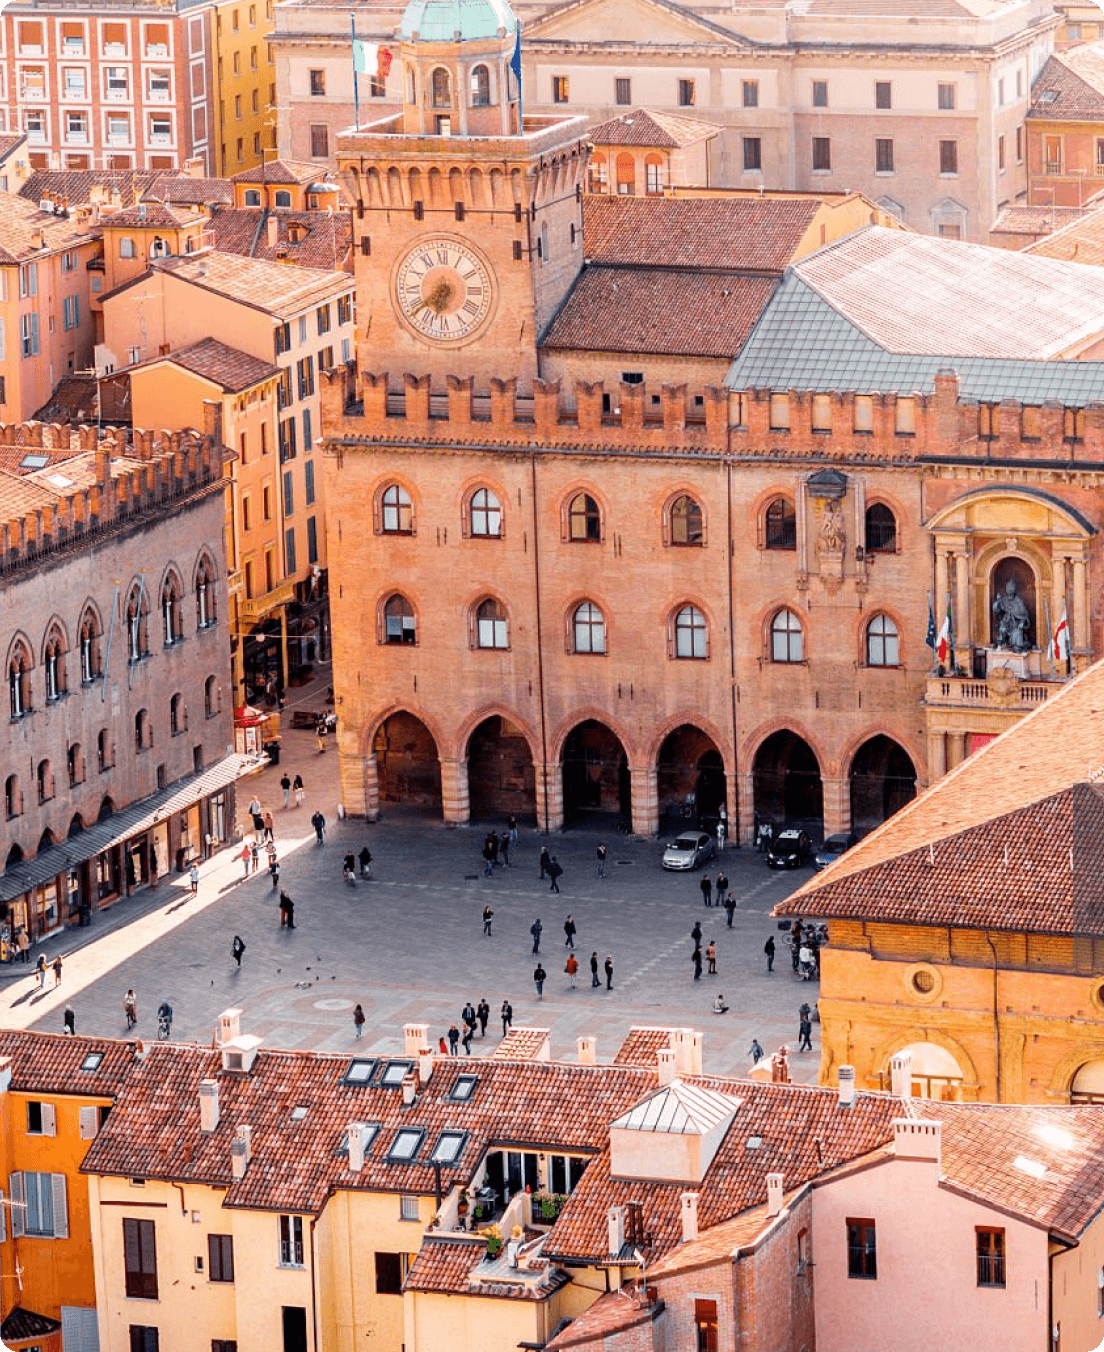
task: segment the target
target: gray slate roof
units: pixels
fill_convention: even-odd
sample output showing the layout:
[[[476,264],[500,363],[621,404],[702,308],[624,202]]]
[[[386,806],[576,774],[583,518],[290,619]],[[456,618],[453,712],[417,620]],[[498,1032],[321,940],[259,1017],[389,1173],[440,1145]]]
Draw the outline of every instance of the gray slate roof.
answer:
[[[915,394],[932,392],[936,373],[952,369],[959,375],[961,399],[989,403],[1011,398],[1031,405],[1052,401],[1076,408],[1104,400],[1104,361],[1035,360],[892,353],[877,344],[803,281],[791,268],[730,368],[725,384],[732,390],[768,389],[787,391]]]

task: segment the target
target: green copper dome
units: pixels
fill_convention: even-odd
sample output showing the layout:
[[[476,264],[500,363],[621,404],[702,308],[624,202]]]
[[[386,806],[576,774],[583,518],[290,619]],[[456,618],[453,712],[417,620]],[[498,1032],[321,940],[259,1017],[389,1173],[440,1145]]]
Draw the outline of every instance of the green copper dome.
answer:
[[[452,42],[459,35],[459,41],[485,40],[498,36],[500,28],[508,34],[516,32],[517,21],[506,0],[409,0],[399,27],[399,37],[405,40],[417,39],[427,42]]]

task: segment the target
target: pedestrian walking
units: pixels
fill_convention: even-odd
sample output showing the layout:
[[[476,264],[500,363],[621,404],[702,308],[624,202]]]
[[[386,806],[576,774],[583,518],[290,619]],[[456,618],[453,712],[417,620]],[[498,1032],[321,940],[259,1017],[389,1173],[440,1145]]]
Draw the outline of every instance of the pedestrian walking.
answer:
[[[123,1003],[127,1022],[127,1030],[137,1025],[138,1014],[136,996],[134,990],[129,987],[125,994]]]
[[[539,856],[539,862],[540,868],[539,879],[543,880],[548,870],[550,859],[548,847],[542,845]]]
[[[343,877],[345,882],[351,886],[355,886],[356,880],[356,863],[355,858],[352,852],[347,852],[343,858]]]
[[[748,1054],[754,1067],[763,1057],[764,1053],[763,1049],[756,1038],[753,1038],[750,1046],[748,1050]]]
[[[549,876],[551,877],[551,884],[550,891],[560,893],[558,882],[559,877],[563,875],[563,869],[558,863],[555,856],[551,856],[548,865]]]
[[[492,866],[497,866],[498,862],[499,841],[496,833],[492,830],[487,837],[487,844],[490,850]]]
[[[543,1000],[543,987],[547,974],[542,964],[539,961],[533,973],[533,978],[538,1000]]]
[[[25,963],[29,961],[29,954],[30,942],[28,933],[25,928],[20,928],[17,937],[17,945],[21,961]]]
[[[358,856],[361,876],[365,878],[370,877],[370,868],[372,857],[369,848],[365,845],[361,850]]]
[[[612,990],[612,985],[614,966],[613,960],[611,955],[607,954],[604,964],[607,985],[606,986],[607,990]]]
[[[590,960],[590,967],[592,975],[592,988],[600,986],[599,969],[599,961],[597,951],[592,952]]]
[[[716,903],[718,907],[725,907],[727,904],[727,894],[729,883],[727,876],[722,872],[718,873],[715,886],[716,890]]]
[[[325,820],[323,814],[318,810],[316,810],[310,820],[316,832],[316,840],[318,845],[324,844]]]
[[[466,1027],[474,1030],[476,1023],[476,1012],[469,998],[462,1011],[462,1020]]]
[[[492,937],[492,922],[494,913],[492,909],[489,905],[484,905],[482,916],[483,922],[483,932],[485,937]]]
[[[734,898],[731,894],[726,897],[725,904],[725,908],[727,919],[727,927],[732,929],[734,914],[736,907],[736,903]]]
[[[493,876],[494,862],[495,855],[490,842],[492,838],[488,837],[485,840],[482,852],[482,856],[485,862],[484,872],[484,876]]]
[[[501,853],[503,866],[507,868],[511,867],[509,860],[509,851],[511,839],[508,831],[503,831],[499,837],[499,852]]]
[[[362,1035],[362,1031],[366,1020],[362,1005],[358,1003],[355,1007],[353,1013],[353,1019],[356,1039],[359,1040]]]
[[[485,997],[482,997],[476,1012],[480,1027],[480,1037],[485,1037],[490,1014],[490,1009]]]
[[[250,852],[251,872],[254,873],[258,872],[260,851],[258,842],[255,839],[250,846]]]
[[[248,879],[250,871],[251,853],[249,844],[244,844],[241,852],[239,856],[243,866],[243,879]]]
[[[502,1022],[503,1032],[504,1039],[512,1025],[513,1013],[512,1006],[508,1000],[504,1000],[502,1004],[500,1013]]]
[[[706,956],[708,971],[709,975],[717,975],[716,956],[716,941],[711,939],[706,949]]]
[[[242,957],[244,953],[246,946],[244,942],[239,935],[235,935],[231,947],[232,956],[235,960],[238,968],[240,969]]]
[[[802,944],[799,950],[799,970],[803,980],[808,981],[815,977],[816,971],[812,951],[806,944]]]
[[[450,1056],[456,1056],[460,1037],[458,1026],[453,1022],[448,1030],[449,1052]]]
[[[471,1043],[474,1031],[474,1027],[466,1025],[461,1039],[466,1055],[470,1057],[471,1053]]]
[[[694,980],[700,980],[702,972],[702,951],[700,946],[696,946],[692,955],[692,960],[694,967]]]
[[[518,836],[518,832],[517,819],[515,815],[511,815],[508,820],[508,829],[511,842],[516,843]]]
[[[274,856],[270,862],[268,868],[271,880],[272,890],[276,890],[279,883],[279,875],[280,871],[278,862]]]
[[[68,1006],[64,1009],[63,1018],[63,1033],[71,1035],[75,1035],[75,1014],[72,1008]]]
[[[569,975],[571,988],[576,988],[576,979],[579,965],[578,960],[574,952],[570,952],[568,956],[565,968],[565,972]]]
[[[286,926],[290,931],[296,928],[294,921],[294,900],[285,892],[281,892],[281,906],[282,920],[286,915]]]
[[[727,821],[723,818],[718,821],[716,830],[717,850],[718,854],[723,853],[725,848],[727,833]]]
[[[290,899],[286,891],[281,890],[279,899],[280,921],[281,927],[286,927],[288,923],[288,909],[291,903]]]
[[[709,875],[703,875],[699,884],[705,906],[711,907],[712,903],[712,884]]]
[[[532,953],[535,955],[539,953],[541,935],[543,927],[539,916],[530,928],[530,932],[533,938],[533,946]]]
[[[696,921],[691,931],[691,936],[695,947],[700,947],[702,939],[702,931],[700,923]]]
[[[327,729],[326,720],[324,715],[320,715],[317,721],[315,729],[319,753],[324,753],[326,749],[326,741]]]
[[[167,998],[163,998],[158,1007],[158,1040],[166,1040],[170,1037],[173,1015],[173,1009]]]
[[[607,848],[604,842],[600,842],[597,847],[597,876],[604,879],[605,873],[605,867],[607,855]]]
[[[293,780],[293,790],[295,797],[295,805],[297,808],[303,805],[305,794],[304,783],[301,775],[297,773]]]
[[[40,953],[37,960],[36,967],[36,972],[39,990],[44,989],[46,979],[47,969],[46,958],[44,954]]]
[[[292,783],[286,771],[285,771],[280,780],[280,784],[283,794],[283,804],[285,811],[289,806]]]
[[[577,931],[573,916],[569,914],[564,923],[565,941],[565,945],[574,950],[574,943],[575,935]]]
[[[199,872],[198,865],[193,862],[189,872],[191,891],[193,896],[197,896],[199,888]]]
[[[54,986],[55,990],[61,983],[63,967],[63,959],[60,953],[55,958],[52,965],[54,974]]]
[[[271,842],[274,840],[274,820],[271,811],[265,811],[263,818],[264,826],[264,830],[263,835],[265,840]]]
[[[799,1023],[799,1037],[798,1052],[808,1051],[812,1051],[811,1035],[812,1027],[811,1019],[806,1015],[803,1014],[800,1018]]]
[[[776,949],[774,935],[769,935],[763,950],[767,959],[767,972],[772,974]]]

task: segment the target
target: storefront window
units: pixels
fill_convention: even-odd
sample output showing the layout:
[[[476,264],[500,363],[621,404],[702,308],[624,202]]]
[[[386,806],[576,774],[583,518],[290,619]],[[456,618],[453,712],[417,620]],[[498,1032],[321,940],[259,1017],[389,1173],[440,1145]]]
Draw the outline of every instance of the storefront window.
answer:
[[[59,921],[58,896],[57,879],[38,889],[37,907],[42,918],[42,926],[44,933],[57,928]]]

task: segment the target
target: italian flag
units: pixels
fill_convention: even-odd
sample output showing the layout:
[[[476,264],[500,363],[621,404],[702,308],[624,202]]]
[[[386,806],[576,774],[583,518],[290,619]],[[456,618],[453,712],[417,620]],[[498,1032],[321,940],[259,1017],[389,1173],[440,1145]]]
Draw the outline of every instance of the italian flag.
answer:
[[[1055,661],[1066,661],[1069,657],[1070,649],[1068,615],[1066,602],[1063,601],[1061,617],[1053,635],[1052,646],[1052,654]]]
[[[936,659],[942,665],[947,665],[951,655],[952,629],[950,599],[948,598],[946,614],[936,642]]]

